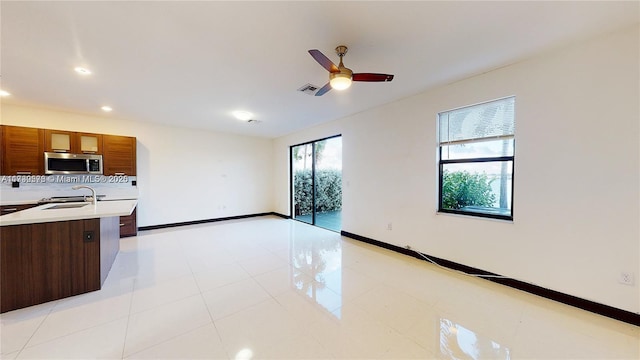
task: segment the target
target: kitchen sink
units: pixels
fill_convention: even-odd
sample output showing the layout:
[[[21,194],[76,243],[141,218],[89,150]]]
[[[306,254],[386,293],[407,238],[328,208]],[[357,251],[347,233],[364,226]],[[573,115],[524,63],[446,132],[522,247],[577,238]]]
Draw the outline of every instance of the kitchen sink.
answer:
[[[87,197],[85,196],[65,196],[61,197],[54,197],[44,198],[38,201],[39,204],[58,203],[72,203],[85,202]],[[99,201],[104,200],[105,196],[106,195],[97,195],[97,201]]]
[[[88,205],[88,203],[74,203],[70,204],[60,204],[45,208],[41,210],[59,209],[78,208]]]

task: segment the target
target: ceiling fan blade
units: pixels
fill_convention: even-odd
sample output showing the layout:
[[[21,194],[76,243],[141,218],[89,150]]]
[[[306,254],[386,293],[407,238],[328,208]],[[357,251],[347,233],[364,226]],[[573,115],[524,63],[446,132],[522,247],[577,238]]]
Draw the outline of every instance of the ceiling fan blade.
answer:
[[[352,76],[352,80],[354,81],[369,82],[385,82],[392,81],[394,77],[394,75],[387,74],[367,73],[354,73]]]
[[[321,96],[323,95],[327,92],[332,89],[330,83],[328,83],[326,84],[316,92],[315,96]]]
[[[328,71],[332,73],[336,72],[340,72],[337,66],[328,58],[318,50],[317,49],[313,49],[308,51],[311,56],[322,66]]]

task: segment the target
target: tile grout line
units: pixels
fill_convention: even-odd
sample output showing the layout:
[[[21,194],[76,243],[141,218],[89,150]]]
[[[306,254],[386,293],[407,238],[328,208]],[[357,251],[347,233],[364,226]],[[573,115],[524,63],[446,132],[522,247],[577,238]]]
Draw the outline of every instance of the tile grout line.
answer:
[[[199,295],[204,304],[210,319],[211,323],[212,324],[221,343],[222,343],[222,339],[218,328],[212,315],[210,310],[202,291],[201,291],[199,286],[196,280],[196,285],[197,285],[200,292]]]
[[[275,302],[279,308],[288,313],[289,313],[289,309],[287,309],[283,303],[276,298],[276,295],[271,294],[252,274],[251,276],[254,280]],[[309,337],[318,344],[322,349],[331,354],[334,359],[335,357],[334,355],[314,334]],[[294,265],[287,261],[286,263],[286,267],[290,272],[290,269],[294,267]],[[311,283],[316,281],[314,277],[310,275],[305,273],[311,279]],[[280,270],[279,269],[268,271],[255,276],[259,276],[270,272]],[[334,311],[342,307],[340,306],[332,311]],[[323,313],[322,316],[328,316]],[[266,302],[266,300],[262,302]],[[259,304],[253,305],[255,306]]]
[[[27,346],[32,339],[33,337],[41,327],[44,322],[49,316],[55,308],[59,304],[59,300],[56,300],[56,302],[49,310],[42,320],[31,334],[27,340],[18,352],[15,358],[17,359]]]
[[[222,339],[219,331],[216,325],[208,305],[207,304],[206,300],[204,297],[202,289],[200,285],[197,280],[196,275],[192,266],[191,262],[187,259],[187,263],[191,272],[191,275],[195,284],[198,289],[200,297],[204,304],[212,324],[215,330],[219,340],[222,344]],[[181,246],[182,251],[184,256],[184,247]]]
[[[172,304],[184,300],[188,298],[194,298],[199,295],[201,296],[201,294],[193,294],[181,299],[176,300],[166,303],[164,303],[153,308],[148,309],[132,314],[128,317],[127,330],[128,334],[129,322],[131,315],[135,316],[147,312],[152,311],[160,307]],[[127,358],[129,358],[135,354],[139,353],[143,351],[159,345],[166,342],[189,333],[204,326],[209,324],[203,324],[195,328],[182,333],[177,334],[174,336],[158,343],[153,344],[134,353],[130,354]],[[124,352],[125,348],[123,346],[123,352],[122,359],[125,359]],[[206,302],[205,305],[206,308]],[[126,346],[126,340],[125,343]]]
[[[128,332],[130,324],[131,315],[134,293],[136,288],[136,284],[138,280],[139,279],[135,278],[134,279],[132,286],[130,300],[129,305],[129,309],[127,317],[127,323],[125,329],[123,343],[121,355],[121,359],[122,359],[126,358],[124,357],[127,341]]]
[[[192,266],[190,262],[187,259],[187,263],[191,271],[195,284],[199,291],[200,297],[204,304],[206,309],[219,341],[223,348],[225,353],[226,353],[228,358],[231,359],[231,357],[228,351],[222,338],[219,330],[207,303],[204,297],[204,293],[200,285],[197,280],[196,275]],[[232,264],[239,266],[242,270],[246,272],[246,271],[236,260]],[[242,280],[239,280],[231,283],[236,283]],[[252,275],[247,273],[250,277]],[[207,325],[203,325],[203,327]]]
[[[47,340],[29,347],[24,347],[17,356],[19,356],[22,351],[27,348],[30,348],[38,346],[57,341],[66,337],[74,335],[82,332],[85,331],[109,324],[115,322],[119,321],[125,318],[125,316],[121,316],[123,317],[118,318],[99,324],[98,324],[85,328],[74,331],[58,337]]]
[[[210,324],[206,324],[199,326],[186,332],[178,334],[159,343],[153,344],[139,350],[129,355],[127,358],[130,358],[147,350],[163,344],[195,331],[196,331],[209,325]],[[124,354],[122,358],[124,360]]]

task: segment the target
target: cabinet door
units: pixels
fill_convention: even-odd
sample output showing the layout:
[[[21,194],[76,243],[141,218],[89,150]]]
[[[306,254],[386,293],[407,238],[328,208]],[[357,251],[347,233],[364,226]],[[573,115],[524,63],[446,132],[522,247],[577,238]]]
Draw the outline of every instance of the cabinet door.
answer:
[[[136,176],[136,138],[132,137],[108,135],[103,135],[103,167],[104,175],[125,175]]]
[[[100,267],[100,243],[101,239],[100,224],[100,219],[87,219],[83,220],[68,221],[70,237],[65,243],[69,252],[69,266],[70,272],[67,279],[70,283],[70,295],[75,295],[97,290],[101,288]]]
[[[102,154],[102,134],[80,133],[76,133],[77,148],[80,153],[93,154]]]
[[[120,216],[120,238],[124,237],[135,236],[137,235],[137,226],[136,209],[134,209],[131,215],[127,216]]]
[[[55,130],[45,129],[45,151],[49,152],[68,153],[76,153],[78,152],[77,148],[76,133],[69,131]]]
[[[0,313],[70,296],[100,289],[101,284],[100,271],[100,218],[68,221],[18,225],[0,227],[0,290],[3,294],[0,298]]]
[[[2,175],[19,175],[32,174],[30,175],[44,174],[44,130],[42,129],[12,126],[3,126],[2,135]]]

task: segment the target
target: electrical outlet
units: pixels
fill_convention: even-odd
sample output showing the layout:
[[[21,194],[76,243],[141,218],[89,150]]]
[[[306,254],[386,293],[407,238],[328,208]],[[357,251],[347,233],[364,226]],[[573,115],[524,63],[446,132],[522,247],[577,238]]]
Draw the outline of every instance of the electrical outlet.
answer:
[[[392,230],[392,224],[390,221],[387,226],[387,230]]]
[[[634,275],[633,273],[625,272],[621,272],[619,278],[618,282],[621,284],[628,285],[634,285]]]

